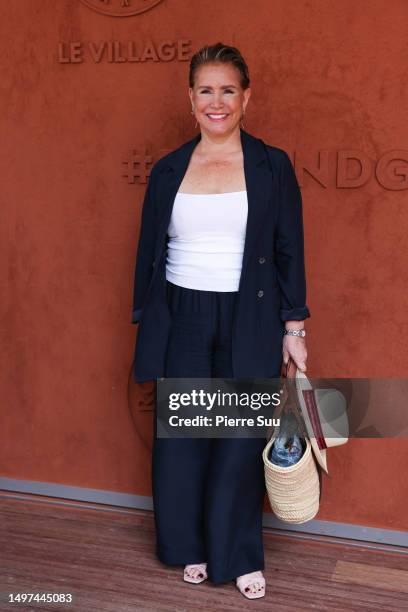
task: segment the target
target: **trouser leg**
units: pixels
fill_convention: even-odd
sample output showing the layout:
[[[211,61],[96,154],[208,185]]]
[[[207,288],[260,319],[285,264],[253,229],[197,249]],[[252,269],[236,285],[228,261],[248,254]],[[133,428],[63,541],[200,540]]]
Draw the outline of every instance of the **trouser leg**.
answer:
[[[263,464],[261,454],[265,444],[265,439],[245,438],[213,439],[214,445],[212,450],[206,495],[205,527],[207,536],[208,573],[211,580],[215,583],[225,582],[244,574],[264,568],[264,553],[262,535],[262,525],[263,503],[265,491]]]
[[[208,565],[207,569],[209,577],[214,583],[221,583],[253,571],[264,569],[264,554],[262,534],[262,521],[265,486],[262,452],[266,442],[265,438],[214,438],[207,482],[205,524],[207,539]],[[230,294],[218,295],[217,337],[213,355],[212,377],[218,378],[233,378],[231,349],[234,296]]]
[[[172,565],[205,562],[207,558],[204,522],[205,490],[212,440],[208,438],[156,438],[156,420],[152,459],[152,486],[156,531],[156,552],[162,562]],[[167,352],[165,377],[170,378],[211,377],[210,347],[207,342],[210,311],[209,295],[175,286],[169,285],[169,304],[173,320]]]
[[[154,443],[152,466],[153,480],[152,485],[156,532],[156,552],[158,557],[162,562],[173,565],[205,562],[207,557],[204,533],[204,521],[203,510],[205,506],[205,493],[203,485],[207,474],[210,439],[169,439],[159,438]]]

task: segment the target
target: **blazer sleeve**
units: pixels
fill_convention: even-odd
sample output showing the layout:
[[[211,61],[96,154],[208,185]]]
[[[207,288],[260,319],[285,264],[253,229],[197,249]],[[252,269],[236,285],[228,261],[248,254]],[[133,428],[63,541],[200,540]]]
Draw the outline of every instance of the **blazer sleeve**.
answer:
[[[302,209],[302,197],[294,169],[291,160],[284,150],[284,155],[281,163],[279,177],[279,208],[275,232],[275,262],[277,270],[277,279],[281,294],[280,317],[282,321],[295,320],[303,320],[311,316],[306,303],[306,285],[304,255],[304,243]]]
[[[150,281],[152,276],[154,264],[154,258],[155,240],[157,228],[157,214],[154,193],[155,174],[153,166],[150,174],[146,190],[142,207],[141,226],[135,264],[133,298],[132,318],[131,323],[134,324],[138,323],[142,312],[144,301]]]

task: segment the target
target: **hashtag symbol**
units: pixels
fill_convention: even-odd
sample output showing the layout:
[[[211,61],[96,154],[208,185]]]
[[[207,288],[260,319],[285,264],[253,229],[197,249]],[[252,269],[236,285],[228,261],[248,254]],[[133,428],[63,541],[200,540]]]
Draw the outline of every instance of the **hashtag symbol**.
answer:
[[[127,172],[122,175],[128,178],[128,184],[134,183],[137,178],[139,183],[146,183],[147,179],[150,174],[150,166],[152,162],[152,156],[146,154],[139,154],[134,150],[129,159],[123,162],[127,168]]]

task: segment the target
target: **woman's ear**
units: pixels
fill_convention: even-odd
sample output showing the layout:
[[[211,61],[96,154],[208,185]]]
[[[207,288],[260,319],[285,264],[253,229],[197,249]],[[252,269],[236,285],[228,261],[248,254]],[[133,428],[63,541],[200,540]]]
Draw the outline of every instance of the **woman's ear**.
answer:
[[[244,97],[243,108],[244,112],[245,112],[247,104],[248,104],[251,94],[251,88],[249,87],[245,90],[244,91]]]

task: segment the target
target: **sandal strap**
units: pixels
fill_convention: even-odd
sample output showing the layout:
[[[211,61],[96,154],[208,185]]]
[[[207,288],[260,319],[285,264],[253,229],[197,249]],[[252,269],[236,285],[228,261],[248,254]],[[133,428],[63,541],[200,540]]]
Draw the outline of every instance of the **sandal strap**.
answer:
[[[190,571],[193,570],[198,570],[207,577],[206,564],[187,564],[185,568],[184,569],[184,574],[186,575],[190,575]]]
[[[258,581],[264,588],[265,584],[265,579],[260,570],[251,573],[247,576],[241,576],[236,579],[236,583],[240,591],[244,591],[246,587]]]

